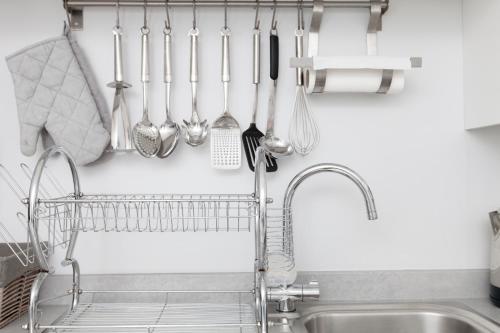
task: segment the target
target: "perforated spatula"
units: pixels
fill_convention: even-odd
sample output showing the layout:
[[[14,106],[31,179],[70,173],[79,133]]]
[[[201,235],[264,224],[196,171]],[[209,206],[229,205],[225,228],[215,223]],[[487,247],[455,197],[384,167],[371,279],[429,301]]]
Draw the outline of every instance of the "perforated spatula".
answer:
[[[235,118],[231,116],[228,106],[228,87],[230,79],[229,52],[229,41],[230,31],[226,23],[224,27],[221,31],[222,39],[222,79],[224,91],[224,113],[213,123],[211,131],[211,164],[213,168],[220,169],[239,169],[241,166],[241,131],[238,123]]]
[[[260,81],[260,31],[258,25],[258,21],[256,18],[256,23],[253,35],[253,83],[255,87],[255,98],[253,108],[252,120],[249,127],[242,135],[242,141],[249,168],[253,171],[255,170],[255,158],[256,150],[260,145],[259,141],[264,135],[256,126],[256,116],[258,108],[259,85]],[[268,154],[266,157],[266,172],[273,172],[277,171],[278,167],[276,159]]]

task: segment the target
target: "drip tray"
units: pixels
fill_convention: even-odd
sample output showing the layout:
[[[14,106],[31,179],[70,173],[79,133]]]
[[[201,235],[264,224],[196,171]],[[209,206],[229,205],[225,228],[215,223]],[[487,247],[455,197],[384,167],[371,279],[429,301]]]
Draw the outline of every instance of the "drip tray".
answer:
[[[40,330],[46,329],[50,332],[186,332],[237,332],[250,333],[257,332],[257,326],[254,306],[249,304],[223,304],[189,303],[170,304],[166,303],[88,303],[81,304],[75,309],[64,315],[51,325],[40,326]]]

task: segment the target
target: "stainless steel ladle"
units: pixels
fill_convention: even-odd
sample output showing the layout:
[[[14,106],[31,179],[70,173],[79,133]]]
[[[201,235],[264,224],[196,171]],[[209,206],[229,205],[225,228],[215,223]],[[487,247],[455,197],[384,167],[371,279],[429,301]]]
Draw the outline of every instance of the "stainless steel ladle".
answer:
[[[291,155],[293,152],[293,147],[286,141],[280,139],[274,135],[275,114],[276,108],[276,95],[279,65],[279,40],[277,30],[277,23],[275,19],[276,9],[276,1],[273,10],[272,22],[270,34],[270,77],[273,82],[272,83],[269,99],[267,127],[265,136],[260,139],[260,143],[263,148],[274,157],[279,157]]]

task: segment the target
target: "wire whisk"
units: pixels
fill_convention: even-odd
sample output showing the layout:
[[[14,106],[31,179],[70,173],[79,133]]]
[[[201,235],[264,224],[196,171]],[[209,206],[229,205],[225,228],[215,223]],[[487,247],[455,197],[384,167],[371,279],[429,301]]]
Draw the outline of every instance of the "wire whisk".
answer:
[[[319,142],[320,138],[318,126],[313,116],[304,85],[303,68],[296,68],[296,78],[297,82],[296,89],[296,94],[293,113],[289,129],[289,136],[290,142],[296,152],[301,155],[307,155],[312,151]],[[296,57],[299,58],[303,57],[304,24],[302,2],[299,2],[298,7],[298,25],[295,34],[295,45]]]
[[[307,155],[316,147],[320,140],[319,128],[313,116],[305,89],[304,85],[297,85],[296,90],[296,94],[293,112],[289,130],[290,141],[295,151],[301,155]]]

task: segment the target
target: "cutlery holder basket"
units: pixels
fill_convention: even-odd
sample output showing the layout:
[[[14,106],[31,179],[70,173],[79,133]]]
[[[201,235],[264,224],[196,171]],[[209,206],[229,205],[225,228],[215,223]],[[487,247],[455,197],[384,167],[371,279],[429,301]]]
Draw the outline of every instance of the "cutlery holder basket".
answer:
[[[0,243],[0,329],[4,327],[24,314],[28,308],[31,288],[34,281],[40,270],[39,266],[33,262],[25,266],[19,259],[25,253],[29,251],[29,243],[11,244],[13,243]]]

